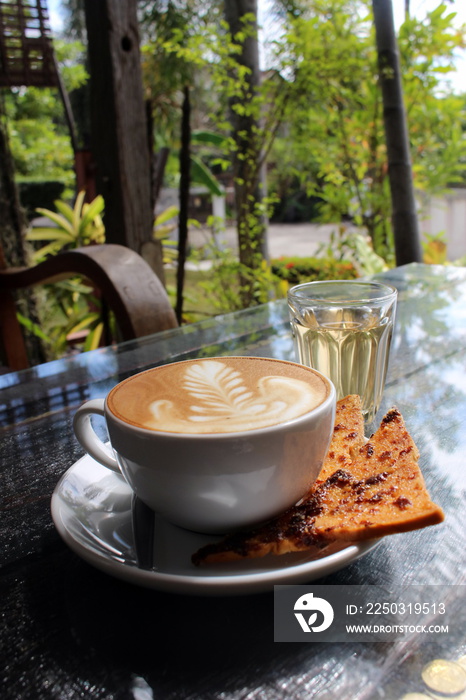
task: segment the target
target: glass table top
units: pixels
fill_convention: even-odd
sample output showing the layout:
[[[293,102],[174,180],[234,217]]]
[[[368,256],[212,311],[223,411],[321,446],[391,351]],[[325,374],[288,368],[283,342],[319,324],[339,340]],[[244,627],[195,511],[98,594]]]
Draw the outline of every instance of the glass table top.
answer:
[[[466,559],[466,268],[411,265],[389,271],[379,276],[399,289],[399,301],[386,386],[378,419],[394,404],[399,408],[421,454],[420,464],[431,496],[445,510],[446,522],[433,528],[385,538],[374,550],[345,568],[318,580],[326,585],[383,585],[386,589],[426,584],[442,585],[449,594],[451,619],[457,623],[452,634],[431,638],[413,633],[394,643],[325,644],[279,644],[273,642],[273,594],[201,599],[141,589],[94,570],[63,545],[50,518],[50,498],[58,480],[83,454],[72,433],[73,412],[85,399],[104,396],[118,381],[139,370],[180,359],[204,356],[253,355],[295,360],[287,309],[283,300],[93,352],[0,377],[0,449],[3,503],[0,530],[3,572],[0,581],[5,624],[0,636],[8,655],[3,675],[12,697],[139,697],[156,698],[202,700],[270,699],[317,700],[397,700],[409,692],[425,692],[421,670],[436,657],[454,661],[466,655]]]

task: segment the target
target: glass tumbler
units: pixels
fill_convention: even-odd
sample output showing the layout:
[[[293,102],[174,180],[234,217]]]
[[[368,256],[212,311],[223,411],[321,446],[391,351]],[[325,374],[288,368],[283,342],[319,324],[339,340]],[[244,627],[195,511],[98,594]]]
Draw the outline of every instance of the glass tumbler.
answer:
[[[385,382],[396,309],[397,289],[374,281],[319,281],[299,284],[288,291],[288,303],[297,362],[316,369],[331,379],[336,389],[338,400],[349,394],[358,394],[361,398],[365,422],[370,424],[379,409]]]

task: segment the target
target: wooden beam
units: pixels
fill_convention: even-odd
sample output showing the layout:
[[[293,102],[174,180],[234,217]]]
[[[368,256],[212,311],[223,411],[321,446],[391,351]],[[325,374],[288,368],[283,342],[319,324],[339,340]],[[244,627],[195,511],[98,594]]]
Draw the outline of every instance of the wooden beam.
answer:
[[[106,242],[122,244],[141,254],[144,244],[152,239],[153,215],[151,204],[151,190],[150,157],[148,143],[140,58],[136,0],[85,0],[85,8],[91,81],[91,143],[96,169],[97,190],[105,199]],[[161,254],[155,271],[163,278]]]

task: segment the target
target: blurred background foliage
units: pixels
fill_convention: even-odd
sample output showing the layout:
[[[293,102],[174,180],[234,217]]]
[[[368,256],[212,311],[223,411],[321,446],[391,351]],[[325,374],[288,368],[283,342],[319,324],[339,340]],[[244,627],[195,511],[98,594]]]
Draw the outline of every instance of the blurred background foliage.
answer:
[[[330,222],[338,225],[338,233],[311,259],[260,260],[253,274],[255,304],[286,292],[286,285],[307,279],[368,274],[394,264],[390,201],[382,112],[371,4],[366,0],[277,0],[269,5],[268,23],[276,28],[262,44],[262,83],[248,105],[237,101],[235,111],[250,110],[261,117],[253,138],[266,163],[268,196],[258,217],[266,213],[272,222]],[[231,136],[231,104],[247,83],[247,71],[237,62],[242,33],[232,36],[224,19],[224,3],[217,0],[138,0],[145,101],[150,109],[154,150],[169,149],[163,185],[177,187],[179,180],[179,163],[181,107],[184,87],[189,85],[192,109],[192,181],[204,185],[212,194],[232,185],[232,164],[237,145]],[[466,93],[456,93],[447,79],[455,70],[455,54],[465,48],[466,27],[456,28],[448,2],[440,4],[421,21],[407,15],[398,33],[415,187],[430,197],[466,183]],[[21,199],[30,219],[39,214],[48,216],[61,240],[48,238],[46,253],[80,242],[65,239],[67,215],[78,207],[81,225],[87,214],[74,188],[73,153],[63,109],[57,90],[30,88],[4,90],[4,106]],[[185,321],[242,307],[240,280],[251,276],[232,251],[217,248],[213,234],[209,245],[191,251],[194,263],[209,260],[210,272],[191,271],[186,292],[190,308]],[[85,22],[82,0],[62,0],[63,30],[54,43],[61,74],[72,103],[80,149],[89,147],[89,104]],[[176,212],[171,209],[169,218],[159,206],[154,234],[166,243],[166,265],[177,265],[173,242]],[[67,322],[77,309],[84,313],[95,303],[82,288],[67,291],[66,329],[62,338],[80,326]],[[440,236],[425,241],[426,260],[445,262],[445,246]],[[97,224],[105,203],[92,204],[101,208],[91,224],[102,241],[105,233]],[[36,248],[40,231],[29,237]],[[227,216],[234,216],[234,209],[227,209]]]

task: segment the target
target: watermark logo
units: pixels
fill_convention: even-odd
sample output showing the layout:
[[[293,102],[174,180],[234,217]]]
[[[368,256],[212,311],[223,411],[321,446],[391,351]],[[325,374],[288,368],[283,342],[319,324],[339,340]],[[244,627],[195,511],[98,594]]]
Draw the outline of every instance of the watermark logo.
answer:
[[[300,596],[297,600],[294,606],[295,616],[304,632],[322,632],[329,628],[333,621],[334,617],[334,612],[330,603],[326,600],[320,597],[315,597],[311,591]],[[317,614],[322,612],[323,620],[318,626],[314,624],[320,616]],[[311,612],[307,620],[303,614],[304,610],[307,613]]]
[[[274,586],[274,641],[305,642],[391,642],[407,634],[424,635],[447,635],[460,623],[452,601],[459,601],[466,611],[466,586],[448,586],[431,584],[406,586],[344,585],[313,585]]]

